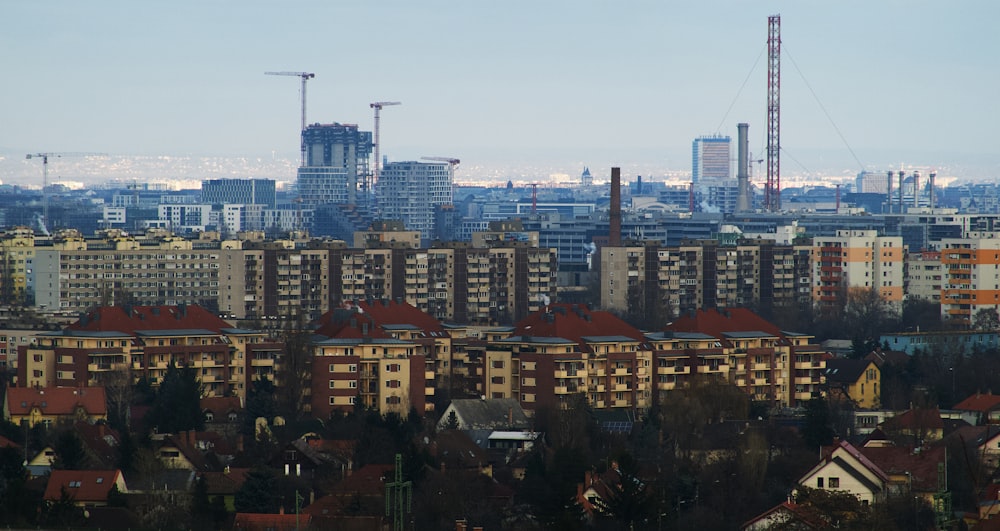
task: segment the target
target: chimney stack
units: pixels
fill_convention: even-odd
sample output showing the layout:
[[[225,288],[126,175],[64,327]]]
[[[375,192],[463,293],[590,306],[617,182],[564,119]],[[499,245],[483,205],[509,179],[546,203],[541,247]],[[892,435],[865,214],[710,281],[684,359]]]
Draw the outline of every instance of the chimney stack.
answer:
[[[737,170],[738,194],[735,208],[737,212],[742,212],[750,210],[750,199],[749,174],[748,170],[749,160],[748,133],[748,123],[738,123],[738,163]]]
[[[902,214],[904,213],[903,200],[903,187],[905,174],[903,170],[898,170],[898,195],[899,213]]]
[[[893,171],[889,170],[887,173],[887,197],[886,199],[887,211],[891,214],[893,210],[892,205],[892,195],[893,187],[892,183],[893,177]]]
[[[914,188],[913,207],[919,207],[919,195],[920,191],[919,182],[919,172],[914,170],[913,177]]]
[[[929,175],[929,205],[932,210],[935,206],[935,184],[936,172],[932,170]]]
[[[840,207],[841,203],[841,184],[836,184],[836,199],[835,214],[839,214]]]
[[[620,167],[611,167],[610,211],[609,246],[614,247],[621,247],[621,208],[620,171]]]

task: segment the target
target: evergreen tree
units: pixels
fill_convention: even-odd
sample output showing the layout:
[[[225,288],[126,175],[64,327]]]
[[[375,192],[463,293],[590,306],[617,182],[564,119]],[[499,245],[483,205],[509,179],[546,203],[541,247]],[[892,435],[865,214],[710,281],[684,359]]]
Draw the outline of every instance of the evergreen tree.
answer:
[[[259,467],[251,470],[247,475],[244,483],[235,494],[234,505],[237,512],[252,513],[277,513],[279,508],[279,501],[277,479],[272,471],[266,468]]]
[[[57,469],[74,470],[80,470],[86,467],[87,456],[82,441],[74,430],[67,430],[61,434],[56,441],[54,449],[56,457],[53,467]]]
[[[154,398],[152,408],[149,414],[149,423],[161,433],[176,433],[188,430],[204,430],[204,418],[200,405],[200,399],[202,395],[202,388],[194,368],[186,366],[182,367],[171,365],[168,369]]]

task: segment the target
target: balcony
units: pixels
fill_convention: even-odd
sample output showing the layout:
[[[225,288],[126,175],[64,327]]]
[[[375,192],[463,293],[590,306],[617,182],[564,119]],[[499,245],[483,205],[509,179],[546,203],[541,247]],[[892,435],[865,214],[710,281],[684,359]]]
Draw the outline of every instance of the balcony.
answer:
[[[425,380],[435,380],[436,376],[435,372],[433,371],[425,371]]]
[[[794,384],[799,385],[817,385],[821,382],[819,377],[795,377],[794,380]]]
[[[603,384],[599,384],[592,389],[593,392],[602,393],[606,392],[606,386]]]
[[[810,362],[794,362],[794,369],[816,369],[821,368],[822,362],[818,361],[814,361]]]
[[[615,391],[630,391],[630,384],[625,383],[627,384],[616,384],[613,389]]]
[[[432,387],[425,387],[425,396],[433,396],[435,393],[435,389]]]
[[[612,407],[619,408],[629,407],[631,405],[629,401],[627,400],[616,400],[612,402]]]
[[[613,376],[627,376],[631,375],[631,369],[629,368],[615,368],[613,374]]]

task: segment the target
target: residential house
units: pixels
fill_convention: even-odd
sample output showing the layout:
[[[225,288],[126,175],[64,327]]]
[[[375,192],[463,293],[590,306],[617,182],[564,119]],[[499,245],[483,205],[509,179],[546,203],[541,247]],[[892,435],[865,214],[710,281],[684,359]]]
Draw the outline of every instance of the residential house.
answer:
[[[200,407],[204,416],[206,430],[226,435],[235,435],[241,429],[240,418],[243,411],[243,406],[239,397],[233,396],[225,397],[204,397],[200,399]]]
[[[953,409],[964,413],[968,413],[975,418],[975,423],[980,425],[987,424],[1000,424],[1000,395],[993,395],[992,392],[982,393],[977,393],[966,398],[954,406]]]
[[[62,422],[70,423],[81,420],[92,423],[107,419],[107,406],[105,389],[101,387],[39,387],[7,387],[5,396],[3,413],[4,419],[15,424],[32,427],[40,423],[49,426]]]
[[[843,491],[855,496],[865,503],[880,503],[886,499],[889,476],[859,450],[846,441],[840,441],[831,447],[823,448],[821,461],[798,480],[798,484],[811,488],[833,491]]]
[[[921,446],[943,438],[945,431],[945,423],[942,419],[939,408],[914,408],[887,419],[880,426],[883,432],[898,443],[911,446]]]
[[[235,498],[235,494],[242,486],[246,479],[247,475],[251,469],[247,468],[232,468],[227,466],[220,472],[210,471],[202,472],[199,477],[203,478],[206,483],[208,496],[210,500],[220,497],[222,498],[227,511],[234,512],[235,508],[234,502]]]
[[[107,506],[109,493],[116,487],[121,494],[128,492],[124,477],[120,470],[52,470],[43,498],[47,501],[61,501],[64,492],[76,506]]]
[[[301,528],[308,529],[311,524],[311,516],[308,514],[283,513],[277,514],[251,513],[237,513],[234,518],[233,529],[236,531],[296,531]]]
[[[838,358],[827,359],[825,373],[828,397],[832,401],[846,401],[858,409],[876,409],[880,407],[881,401],[881,372],[878,366],[871,360],[858,360]]]
[[[531,423],[517,399],[511,398],[500,398],[498,399],[454,399],[442,414],[437,426],[439,430],[448,429],[471,430],[530,430]],[[454,426],[449,426],[454,412]]]
[[[319,498],[304,508],[303,513],[311,515],[319,527],[329,529],[345,528],[348,523],[361,525],[360,529],[381,530],[384,523],[386,484],[387,479],[391,480],[395,465],[370,464],[362,467],[335,484],[327,495]]]
[[[793,529],[803,531],[829,529],[831,525],[809,508],[799,504],[790,499],[745,522],[741,527],[741,531],[766,531],[772,529]]]

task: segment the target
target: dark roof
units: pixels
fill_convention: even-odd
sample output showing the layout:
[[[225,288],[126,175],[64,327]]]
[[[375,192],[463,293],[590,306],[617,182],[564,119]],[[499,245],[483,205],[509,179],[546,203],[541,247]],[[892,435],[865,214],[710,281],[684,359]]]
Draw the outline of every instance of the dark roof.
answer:
[[[105,332],[119,332],[134,335],[136,331],[158,331],[192,329],[206,329],[217,333],[232,327],[229,323],[198,305],[179,305],[177,306],[105,306],[94,309],[66,328],[67,333],[74,331]]]
[[[209,495],[229,495],[233,494],[243,485],[250,470],[249,468],[227,468],[221,472],[204,472],[200,475],[205,481]]]
[[[786,501],[768,510],[743,524],[740,529],[748,529],[754,524],[765,521],[770,519],[772,515],[779,513],[785,513],[788,519],[782,520],[775,520],[782,523],[779,527],[784,526],[788,528],[801,529],[825,529],[831,526],[819,516],[809,507],[795,503],[794,501]],[[791,527],[794,522],[795,526]]]
[[[329,339],[346,340],[360,340],[366,338],[378,338],[382,339],[391,337],[382,329],[371,315],[353,310],[339,308],[328,311],[313,323],[318,327],[314,330],[315,334]]]
[[[454,409],[457,415],[465,424],[469,428],[489,428],[493,429],[502,428],[529,429],[531,423],[517,399],[509,398],[502,399],[456,399],[452,401],[449,407]],[[443,422],[447,422],[447,417],[443,416]]]
[[[463,432],[458,430],[444,430],[438,432],[428,448],[431,456],[451,470],[460,469],[478,469],[488,464],[489,457],[485,450],[481,448],[467,435]]]
[[[909,476],[912,489],[919,492],[938,492],[938,464],[945,463],[946,453],[946,447],[937,447],[914,448],[896,447],[865,447],[860,450],[881,469],[888,474]]]
[[[885,420],[882,424],[883,429],[904,429],[908,430],[919,429],[944,429],[944,425],[938,408],[931,408],[927,409],[911,409],[901,414]]]
[[[866,369],[872,362],[865,360],[858,360],[839,358],[833,358],[826,361],[825,375],[828,383],[853,384],[863,375]]]
[[[302,527],[308,528],[311,521],[311,515],[305,513],[298,515],[294,513],[284,514],[249,513],[236,513],[233,525],[233,530],[264,531],[293,531]]]
[[[366,313],[373,316],[378,325],[412,325],[426,332],[444,332],[442,325],[437,319],[407,302],[381,301],[368,302],[360,300],[357,305]]]
[[[90,455],[99,462],[101,467],[110,467],[115,466],[118,458],[118,446],[121,440],[118,432],[102,423],[98,424],[92,424],[82,421],[75,424],[75,429],[85,447]]]
[[[212,412],[216,417],[226,415],[231,412],[240,412],[243,408],[239,397],[204,397],[200,399],[200,407],[203,412]]]

